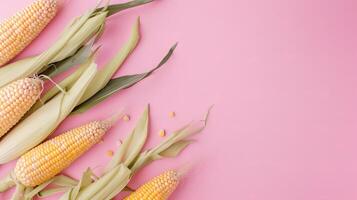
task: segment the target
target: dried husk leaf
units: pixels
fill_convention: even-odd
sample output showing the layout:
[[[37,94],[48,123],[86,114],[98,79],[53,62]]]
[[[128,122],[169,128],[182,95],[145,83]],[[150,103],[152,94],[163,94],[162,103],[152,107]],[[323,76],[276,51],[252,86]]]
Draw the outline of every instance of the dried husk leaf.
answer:
[[[93,16],[87,20],[87,21],[81,28],[68,42],[64,47],[62,51],[51,61],[53,62],[57,62],[62,60],[75,53],[81,46],[85,44],[92,38],[97,35],[103,25],[104,25],[107,14],[107,12],[99,12],[101,13],[97,13]]]
[[[14,191],[12,198],[11,196],[11,200],[22,200],[24,199],[25,191],[26,187],[23,185],[19,183],[17,183],[16,186],[15,193]]]
[[[140,37],[140,19],[138,18],[132,28],[131,33],[131,34],[128,40],[114,58],[101,70],[99,70],[95,78],[94,79],[93,83],[86,91],[81,100],[79,104],[80,104],[87,100],[95,94],[100,90],[103,89],[129,56],[133,51],[136,47],[139,41]]]
[[[56,63],[53,63],[51,67],[45,71],[40,73],[42,74],[52,78],[61,73],[66,71],[72,67],[83,63],[89,59],[93,54],[92,47],[93,49],[94,40],[92,40],[92,42],[82,47],[72,56]]]
[[[48,91],[41,97],[41,101],[36,102],[35,104],[26,115],[27,116],[28,116],[37,110],[42,106],[52,99],[54,97],[62,91],[60,91],[59,87],[62,88],[62,89],[67,90],[73,86],[73,85],[83,73],[94,61],[94,56],[92,55],[87,61],[79,66],[77,70],[66,78],[61,82],[57,85],[60,86],[58,87],[54,87],[52,88]]]
[[[165,157],[177,157],[186,147],[194,142],[195,141],[189,140],[183,140],[176,143],[175,143],[170,147],[160,153],[159,155]]]
[[[108,84],[89,99],[76,107],[72,113],[73,114],[78,114],[86,112],[88,110],[106,99],[117,92],[130,87],[136,84],[142,80],[149,76],[165,64],[169,59],[172,55],[177,45],[176,43],[169,51],[166,56],[162,59],[158,66],[148,72],[140,74],[124,76],[113,79],[108,82]]]
[[[70,192],[71,199],[76,198],[79,193],[81,188],[86,187],[92,183],[92,178],[93,172],[89,169],[91,168],[88,168],[83,175],[78,185],[72,189],[71,194]]]
[[[62,196],[59,200],[89,200],[94,199],[93,197],[99,192],[105,189],[111,182],[118,183],[117,187],[119,187],[121,183],[125,183],[128,181],[130,174],[130,170],[126,167],[123,165],[118,165],[109,172],[103,176],[98,179],[98,180],[86,187],[80,191],[79,195],[74,198],[67,198],[66,195]]]
[[[77,185],[77,181],[67,176],[62,175],[58,175],[42,184],[33,188],[26,188],[25,197],[25,199],[29,199],[30,200],[34,198],[35,196],[40,194],[45,188],[51,184],[59,186],[62,186],[58,188],[54,188],[50,189],[52,191],[48,191],[46,190],[43,194],[42,192],[42,196],[44,195],[53,194],[56,192],[63,191],[67,191],[69,187],[74,187]],[[60,189],[62,190],[55,190],[57,189],[61,188]]]
[[[45,198],[53,195],[58,193],[62,193],[68,191],[68,187],[56,187],[58,188],[53,188],[41,191],[38,193],[38,197],[41,198]]]
[[[125,165],[120,165],[119,171],[104,188],[98,191],[92,198],[91,198],[87,200],[96,199],[111,200],[112,198],[116,196],[116,194],[123,190],[130,180],[131,172]],[[84,200],[84,198],[81,198],[79,195],[79,200]]]
[[[138,19],[133,26],[130,38],[125,44],[124,46],[112,60],[112,61],[107,64],[103,69],[98,71],[92,83],[85,92],[78,104],[79,106],[83,101],[87,100],[106,85],[110,79],[120,67],[133,50],[134,50],[138,43],[140,38],[139,29],[140,22],[138,17]],[[65,89],[72,86],[73,84],[78,78],[82,72],[86,68],[85,64],[86,65],[94,59],[94,55],[84,64],[80,67],[72,74],[63,80],[58,84],[60,87]],[[59,87],[54,87],[46,93],[41,99],[41,101],[37,102],[28,113],[32,113],[60,92]]]
[[[40,143],[68,116],[80,99],[86,89],[93,79],[97,71],[96,64],[93,63],[81,76],[78,80],[68,92],[59,94],[21,122],[10,131],[0,142],[0,164],[6,163],[17,158]]]
[[[154,148],[146,151],[140,154],[135,162],[132,166],[129,166],[133,173],[135,173],[143,167],[147,165],[156,160],[161,159],[169,152],[170,152],[168,157],[172,157],[173,154],[177,155],[189,145],[185,142],[181,141],[186,141],[186,137],[187,138],[202,131],[205,126],[206,121],[199,121],[201,122],[190,123],[190,124],[175,132],[168,138],[162,142]]]
[[[114,168],[116,166],[122,163],[126,166],[128,166],[134,161],[137,156],[141,151],[146,141],[148,135],[149,115],[149,106],[147,106],[138,122],[131,134],[124,140],[120,147],[106,167],[105,172],[107,172]]]

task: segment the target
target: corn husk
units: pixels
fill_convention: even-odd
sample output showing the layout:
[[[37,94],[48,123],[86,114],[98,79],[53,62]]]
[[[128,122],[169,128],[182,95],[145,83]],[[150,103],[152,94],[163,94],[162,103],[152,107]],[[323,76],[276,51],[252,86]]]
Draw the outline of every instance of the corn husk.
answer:
[[[117,55],[101,70],[100,69],[94,79],[93,84],[85,92],[79,103],[80,104],[87,100],[95,94],[100,90],[104,88],[111,79],[122,65],[124,62],[137,46],[139,42],[140,38],[140,18],[137,18],[137,19],[132,28],[131,33],[129,39],[124,45]]]
[[[40,143],[51,134],[60,123],[69,115],[84,93],[85,89],[89,86],[97,71],[96,64],[92,63],[83,73],[73,86],[65,93],[60,93],[39,109],[30,115],[11,130],[0,142],[0,164],[6,163],[17,158]]]
[[[73,189],[65,193],[59,200],[85,200],[98,199],[109,200],[113,198],[122,191],[135,173],[145,166],[156,160],[168,157],[177,157],[187,146],[194,141],[187,138],[202,131],[206,125],[207,117],[201,121],[190,123],[172,134],[172,135],[157,146],[144,152],[140,153],[146,141],[148,129],[148,120],[149,122],[148,108],[146,108],[142,116],[139,120],[134,130],[125,140],[107,166],[104,174],[97,180],[85,187],[81,187],[80,192],[76,195],[70,195]],[[83,176],[90,178],[93,174],[84,173]],[[130,172],[129,177],[127,173]]]
[[[130,55],[137,45],[139,41],[140,37],[140,19],[138,18],[134,24],[132,28],[131,34],[128,40],[114,58],[101,70],[99,70],[93,81],[93,85],[92,83],[85,92],[78,104],[78,105],[89,99],[93,95],[104,87],[105,87],[112,77]],[[46,93],[41,99],[42,100],[35,104],[29,112],[31,113],[35,111],[51,99],[56,95],[61,92],[59,87],[54,87]],[[82,67],[78,68],[74,73],[70,75],[58,84],[62,88],[67,88],[71,87],[85,68],[83,65]],[[92,62],[94,59],[94,54],[92,53],[91,57],[85,62]],[[91,46],[90,44],[86,46]]]
[[[0,88],[7,84],[11,82],[37,73],[45,66],[49,65],[54,57],[61,51],[65,50],[64,48],[66,44],[86,22],[90,17],[94,11],[89,11],[78,19],[74,23],[70,25],[70,29],[66,32],[62,34],[61,38],[52,46],[48,50],[37,56],[27,59],[18,61],[5,66],[0,69]]]
[[[52,78],[66,71],[72,67],[83,63],[88,60],[91,56],[93,56],[96,51],[92,50],[94,43],[95,40],[91,40],[88,44],[82,47],[72,56],[61,61],[52,64],[52,66],[46,70],[44,70],[41,74]]]
[[[64,60],[72,56],[84,45],[94,37],[100,35],[104,29],[105,21],[108,16],[117,13],[126,9],[142,5],[152,1],[134,0],[127,3],[111,5],[106,7],[88,11],[87,13],[73,20],[71,24],[65,28],[65,30],[60,37],[50,48],[39,55],[23,59],[13,63],[3,66],[0,70],[0,88],[11,82],[46,70],[56,63]]]
[[[113,79],[109,81],[105,87],[99,91],[94,95],[93,96],[76,107],[72,113],[74,114],[78,114],[86,112],[86,111],[105,100],[106,99],[117,92],[131,87],[143,80],[152,74],[157,70],[163,66],[171,57],[173,53],[177,46],[177,44],[174,45],[174,46],[170,48],[169,52],[166,55],[155,68],[147,72],[139,74],[124,76],[116,78]]]

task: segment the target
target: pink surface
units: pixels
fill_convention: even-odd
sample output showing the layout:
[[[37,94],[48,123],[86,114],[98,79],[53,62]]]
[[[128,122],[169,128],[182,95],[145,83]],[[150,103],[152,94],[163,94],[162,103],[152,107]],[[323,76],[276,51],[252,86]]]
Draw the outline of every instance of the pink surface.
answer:
[[[356,64],[357,29],[356,16],[357,3],[352,0],[302,0],[298,1],[276,0],[226,0],[222,1],[204,0],[159,0],[155,3],[125,12],[109,19],[104,39],[99,42],[103,46],[98,56],[98,62],[100,66],[110,59],[128,36],[130,27],[138,15],[142,18],[142,39],[138,48],[118,74],[141,72],[154,66],[175,41],[180,43],[175,54],[165,67],[140,84],[117,95],[84,115],[68,118],[57,133],[91,120],[107,116],[123,107],[132,117],[132,121],[119,123],[107,136],[104,144],[99,144],[70,167],[66,173],[76,177],[88,166],[95,168],[99,173],[108,160],[104,153],[109,149],[115,149],[115,140],[125,137],[133,127],[138,117],[147,103],[151,105],[151,128],[150,147],[162,140],[156,133],[162,128],[172,131],[192,119],[200,119],[210,104],[215,104],[207,129],[203,134],[197,137],[198,141],[183,153],[179,158],[158,161],[143,170],[130,185],[135,187],[166,169],[178,167],[187,162],[195,165],[171,199],[198,200],[208,199],[307,200],[344,200],[357,198],[356,181],[357,177],[356,146],[357,117]],[[57,36],[59,31],[73,17],[94,6],[97,0],[70,0],[68,6],[64,7],[56,19],[41,36],[22,56],[34,54],[46,48]],[[1,0],[0,17],[4,18],[32,1],[30,0]],[[1,175],[8,171],[12,165],[0,166]],[[171,110],[177,113],[176,119],[169,119],[167,115]],[[2,194],[1,199],[9,199],[8,193]],[[113,4],[122,1],[112,0]]]

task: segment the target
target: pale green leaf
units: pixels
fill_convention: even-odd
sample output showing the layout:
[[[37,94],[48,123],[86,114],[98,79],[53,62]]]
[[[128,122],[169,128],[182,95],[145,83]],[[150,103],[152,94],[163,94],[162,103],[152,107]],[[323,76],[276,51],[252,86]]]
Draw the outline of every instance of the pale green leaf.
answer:
[[[183,140],[176,143],[175,143],[171,146],[165,150],[159,153],[161,154],[158,155],[165,157],[176,157],[189,145],[194,142],[191,140]]]
[[[134,24],[132,28],[130,37],[121,49],[117,54],[103,69],[99,70],[96,76],[93,81],[93,85],[92,83],[85,92],[79,103],[80,104],[86,101],[87,100],[99,91],[105,87],[110,80],[122,65],[136,47],[139,41],[140,37],[140,22],[139,17]]]
[[[40,74],[42,74],[45,75],[49,77],[54,77],[59,74],[66,71],[72,67],[77,66],[75,65],[81,64],[87,61],[92,54],[93,53],[92,50],[94,39],[93,42],[89,43],[89,44],[82,47],[73,55],[69,57],[64,60],[51,64],[51,67],[46,70]]]
[[[134,160],[140,152],[144,145],[146,141],[148,135],[149,115],[149,107],[147,106],[137,123],[137,124],[132,132],[123,142],[120,146],[118,151],[115,152],[115,154],[111,160],[108,164],[105,170],[107,172],[114,168],[116,166],[122,163],[124,163],[124,165],[129,166]]]
[[[83,113],[101,102],[115,93],[122,90],[130,87],[136,84],[142,80],[149,76],[155,71],[165,64],[169,59],[173,53],[177,45],[176,43],[170,50],[167,55],[163,58],[157,67],[150,71],[145,73],[133,75],[130,75],[117,78],[110,80],[108,84],[101,90],[89,99],[83,103],[77,106],[72,113],[73,114],[78,114]]]
[[[71,196],[70,198],[72,199],[76,199],[80,191],[80,189],[86,187],[92,183],[92,177],[93,173],[90,169],[89,167],[83,174],[80,181],[79,180],[79,184],[71,191],[70,197]]]
[[[55,194],[64,192],[68,191],[69,188],[67,187],[56,187],[58,188],[53,188],[45,190],[42,191],[38,193],[38,197],[41,198],[45,198],[51,196]]]

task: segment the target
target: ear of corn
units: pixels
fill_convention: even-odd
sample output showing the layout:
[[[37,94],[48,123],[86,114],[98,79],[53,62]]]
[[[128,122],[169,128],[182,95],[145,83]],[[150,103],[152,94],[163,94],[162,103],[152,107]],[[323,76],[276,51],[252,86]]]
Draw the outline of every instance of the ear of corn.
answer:
[[[126,200],[140,200],[144,199],[151,200],[165,200],[169,198],[169,197],[174,191],[177,187],[179,183],[179,175],[177,171],[173,170],[169,170],[158,176],[154,178],[150,181],[143,185],[125,199]]]
[[[108,12],[114,14],[123,10],[148,3],[153,0],[134,0],[127,3],[121,4],[111,5],[106,8],[101,9],[97,9],[97,11],[90,11],[80,17],[75,19],[65,30],[57,42],[49,49],[40,55],[15,62],[0,68],[0,88],[7,84],[14,81],[45,70],[53,63],[58,62],[71,56],[89,40],[102,32]],[[116,8],[112,10],[107,10],[110,8]]]
[[[19,157],[40,143],[69,115],[80,99],[86,89],[93,79],[97,71],[96,65],[93,63],[89,67],[69,90],[68,92],[59,94],[52,99],[35,112],[30,115],[11,130],[0,142],[0,163],[3,164]]]
[[[33,106],[40,96],[43,89],[42,86],[42,81],[38,78],[25,78],[14,82],[1,89],[0,90],[0,137],[6,134],[14,125],[18,123],[28,110]]]
[[[103,121],[95,121],[84,125],[69,131],[39,145],[25,154],[17,161],[14,173],[17,180],[27,187],[33,187],[41,184],[55,176],[68,166],[76,159],[89,149],[95,144],[98,143],[107,131],[113,125],[113,120],[105,120]]]
[[[29,6],[15,15],[7,19],[0,24],[0,66],[4,65],[27,47],[41,32],[54,17],[56,15],[57,7],[57,0],[37,0]]]

